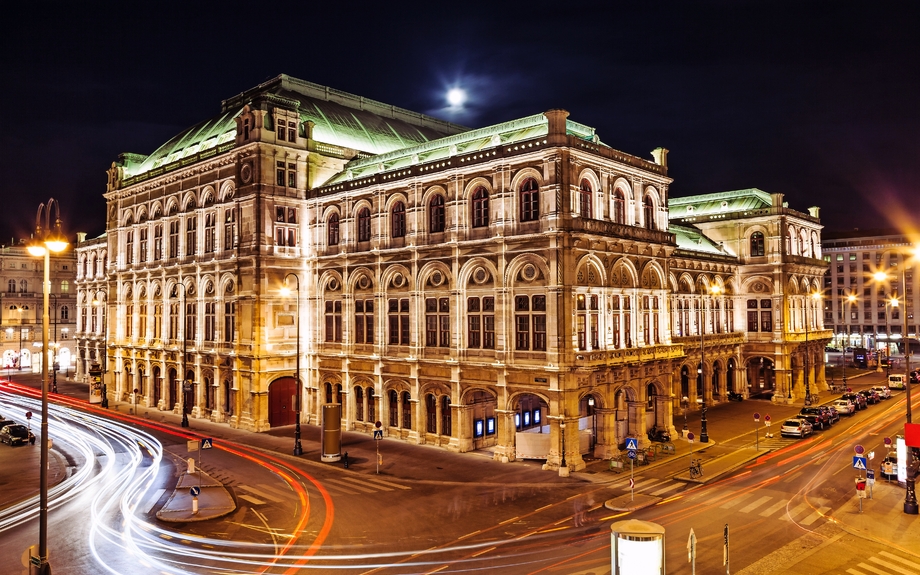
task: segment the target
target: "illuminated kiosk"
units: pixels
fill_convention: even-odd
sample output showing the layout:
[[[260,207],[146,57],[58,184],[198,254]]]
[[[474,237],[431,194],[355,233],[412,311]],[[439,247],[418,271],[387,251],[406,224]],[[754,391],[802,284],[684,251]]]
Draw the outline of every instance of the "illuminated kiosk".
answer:
[[[660,525],[650,522],[630,519],[611,524],[611,557],[612,575],[664,575],[665,571],[665,529]]]
[[[322,425],[322,447],[321,460],[324,462],[336,462],[341,460],[341,404],[333,403],[322,405],[322,412],[323,416]]]

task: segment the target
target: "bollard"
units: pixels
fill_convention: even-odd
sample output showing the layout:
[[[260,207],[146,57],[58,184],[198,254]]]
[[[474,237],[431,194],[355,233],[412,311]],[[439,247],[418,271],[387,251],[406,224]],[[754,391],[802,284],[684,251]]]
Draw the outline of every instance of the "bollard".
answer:
[[[195,462],[194,458],[189,457],[187,461],[188,469],[187,473],[192,475],[195,471]]]
[[[197,515],[198,513],[199,506],[198,497],[193,497],[192,500],[192,513]]]
[[[347,450],[344,454],[344,468],[349,468],[349,458]]]

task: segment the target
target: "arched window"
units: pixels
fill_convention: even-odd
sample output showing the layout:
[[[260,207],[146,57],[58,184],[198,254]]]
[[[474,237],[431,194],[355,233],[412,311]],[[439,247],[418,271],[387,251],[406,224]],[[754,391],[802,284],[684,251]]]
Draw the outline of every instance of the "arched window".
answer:
[[[539,219],[540,212],[539,209],[539,189],[536,180],[532,178],[528,178],[522,184],[520,190],[521,221],[534,221]]]
[[[452,435],[451,406],[450,408],[450,397],[446,395],[441,397],[441,435],[449,436]]]
[[[390,390],[388,394],[389,400],[389,418],[388,425],[391,427],[398,427],[399,403],[399,398],[397,390]]]
[[[437,433],[437,400],[435,396],[429,393],[430,394],[426,394],[426,399],[425,403],[426,407],[426,431],[429,433]]]
[[[398,238],[405,237],[406,233],[406,220],[405,205],[401,202],[397,202],[393,207],[391,214],[391,236],[394,238]]]
[[[410,394],[408,391],[404,391],[401,396],[402,402],[402,416],[401,427],[404,429],[412,429],[411,421],[411,408],[412,404],[410,400]]]
[[[16,282],[14,279],[10,279],[9,281],[8,279],[8,292],[13,294],[16,290]]]
[[[328,237],[327,241],[330,246],[338,245],[339,241],[339,218],[338,214],[332,214],[328,222]]]
[[[356,421],[364,421],[364,407],[363,392],[363,388],[357,385],[354,390],[355,392],[355,417]]]
[[[374,391],[372,387],[368,387],[366,391],[367,391],[367,421],[376,423],[376,419],[375,398]]]
[[[648,230],[653,230],[657,229],[655,219],[655,207],[651,197],[646,195],[643,200],[643,214],[645,226]]]
[[[625,196],[621,190],[617,189],[614,194],[614,198],[613,221],[618,224],[626,224],[626,207]]]
[[[371,234],[371,217],[369,208],[364,207],[359,211],[357,220],[358,224],[357,235],[357,241],[362,242],[370,240]]]
[[[592,196],[593,192],[590,183],[587,179],[583,179],[580,184],[579,197],[579,214],[583,217],[588,218],[592,217]]]
[[[481,187],[476,189],[472,197],[472,227],[484,227],[489,225],[490,218],[489,213],[489,196],[488,192],[485,188]]]
[[[444,231],[445,227],[445,201],[443,196],[439,195],[434,195],[429,204],[429,228],[431,233],[440,233]]]
[[[758,231],[751,234],[750,239],[750,255],[753,257],[760,256],[764,256],[765,254],[764,234]]]
[[[23,279],[21,280],[20,281],[20,290],[18,290],[22,293],[25,293],[29,290],[27,289],[28,285],[27,280]]]

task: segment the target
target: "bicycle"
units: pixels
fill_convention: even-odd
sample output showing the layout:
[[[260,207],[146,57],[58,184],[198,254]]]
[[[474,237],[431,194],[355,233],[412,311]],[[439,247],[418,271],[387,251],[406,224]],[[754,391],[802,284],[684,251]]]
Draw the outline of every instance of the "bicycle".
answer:
[[[703,475],[702,462],[700,459],[691,459],[689,470],[690,477],[693,478],[701,477]]]
[[[812,394],[805,397],[806,400],[805,403],[807,405],[816,405],[820,404],[820,398],[818,394]]]

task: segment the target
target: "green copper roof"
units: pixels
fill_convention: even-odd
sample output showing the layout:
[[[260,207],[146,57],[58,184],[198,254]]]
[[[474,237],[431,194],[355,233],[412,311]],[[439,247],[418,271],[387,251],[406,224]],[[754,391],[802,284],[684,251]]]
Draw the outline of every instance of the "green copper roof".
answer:
[[[670,218],[680,218],[721,213],[735,212],[766,208],[772,207],[772,198],[770,194],[755,188],[684,197],[670,197],[668,201],[669,213]]]
[[[435,161],[453,156],[496,147],[548,135],[548,119],[543,113],[490,126],[468,131],[371,157],[358,158],[351,161],[346,165],[344,170],[327,181],[324,185],[331,185],[344,181],[366,177],[380,173],[403,168],[416,164]],[[594,128],[566,119],[566,132],[573,136],[600,144]]]
[[[702,233],[698,228],[670,223],[667,230],[675,236],[678,249],[689,251],[726,256],[733,256],[720,245]]]
[[[277,106],[298,111],[303,122],[310,121],[314,123],[313,140],[355,150],[366,154],[380,154],[415,145],[467,130],[463,127],[428,116],[287,76],[282,75],[222,102],[222,113],[181,132],[151,154],[125,166],[126,178],[177,162],[185,165],[232,148],[236,133],[235,118],[247,104]]]

